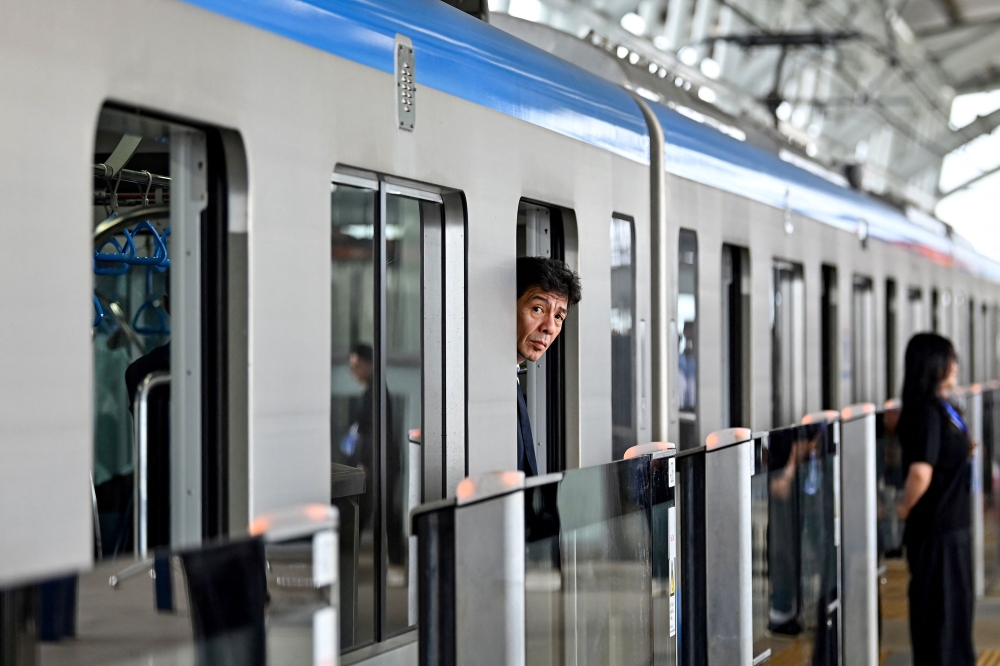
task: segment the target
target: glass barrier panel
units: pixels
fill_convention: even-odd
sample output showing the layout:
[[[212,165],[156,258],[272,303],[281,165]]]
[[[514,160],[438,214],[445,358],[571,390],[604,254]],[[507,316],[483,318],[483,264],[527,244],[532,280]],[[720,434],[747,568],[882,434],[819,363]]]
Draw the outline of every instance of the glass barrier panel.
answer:
[[[769,580],[768,528],[769,524],[768,460],[767,437],[763,436],[754,439],[754,474],[751,480],[752,553],[753,619],[753,653],[755,660],[771,649],[768,633],[770,589]]]
[[[561,481],[537,486],[525,490],[526,562],[525,566],[527,663],[534,666],[572,662],[580,665],[643,664],[652,662],[653,652],[650,611],[652,599],[650,468],[648,458],[640,458],[566,472]]]
[[[767,538],[768,580],[770,591],[770,607],[768,613],[768,631],[773,659],[786,652],[788,663],[815,664],[836,664],[839,640],[839,620],[837,612],[839,592],[839,545],[835,534],[837,491],[835,424],[821,423],[784,428],[768,433],[768,515]]]
[[[896,409],[876,413],[876,465],[878,553],[880,558],[901,556],[903,529],[904,525],[896,516],[895,507],[902,495],[906,472],[903,468],[902,449],[896,431],[900,411]]]

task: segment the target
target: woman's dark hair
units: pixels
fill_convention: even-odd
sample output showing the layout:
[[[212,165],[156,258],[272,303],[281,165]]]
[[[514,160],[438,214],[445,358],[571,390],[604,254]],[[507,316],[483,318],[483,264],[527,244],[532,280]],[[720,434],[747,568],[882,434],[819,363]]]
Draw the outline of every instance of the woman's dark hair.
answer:
[[[904,378],[902,393],[902,410],[899,423],[900,435],[904,436],[903,430],[909,432],[909,426],[915,424],[918,412],[926,408],[937,400],[938,388],[941,382],[948,376],[952,364],[957,358],[953,345],[947,338],[933,333],[920,333],[912,337],[906,348]]]
[[[521,297],[530,287],[537,287],[546,292],[557,294],[566,298],[570,307],[575,305],[582,299],[582,290],[579,277],[564,262],[554,259],[542,257],[518,257],[517,262],[517,298]]]

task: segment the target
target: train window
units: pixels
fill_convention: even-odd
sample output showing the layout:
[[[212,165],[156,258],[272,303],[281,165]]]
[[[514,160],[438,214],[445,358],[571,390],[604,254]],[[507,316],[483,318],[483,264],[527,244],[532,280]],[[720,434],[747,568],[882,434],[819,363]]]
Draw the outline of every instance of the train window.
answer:
[[[677,309],[678,347],[679,444],[681,450],[699,446],[697,407],[698,403],[698,339],[697,322],[698,252],[697,235],[693,230],[681,229],[679,237],[678,292]]]
[[[967,359],[965,365],[965,380],[968,385],[976,381],[976,364],[980,359],[977,348],[978,338],[976,334],[976,328],[977,322],[975,304],[973,299],[969,297],[967,311],[963,315],[967,345]]]
[[[521,386],[524,393],[536,448],[536,459],[539,474],[564,470],[566,466],[565,389],[565,369],[566,329],[536,363],[525,362],[521,377]],[[566,261],[563,220],[564,211],[560,208],[521,200],[518,207],[517,226],[517,256],[542,256]],[[573,318],[566,321],[568,330]]]
[[[940,311],[937,332],[950,339],[954,337],[954,315],[952,309],[952,295],[950,291],[945,290],[940,293]],[[961,341],[953,340],[957,349],[961,348]]]
[[[750,287],[749,254],[748,249],[724,244],[722,256],[722,295],[723,299],[721,332],[722,372],[722,422],[727,428],[750,425],[750,367]]]
[[[991,332],[988,338],[993,360],[990,370],[991,374],[990,379],[993,380],[1000,378],[1000,305],[993,305],[990,309],[989,323],[991,328]]]
[[[99,116],[94,147],[92,229],[93,303],[94,431],[93,482],[97,516],[95,547],[98,559],[133,554],[144,558],[156,547],[183,547],[229,533],[228,445],[228,291],[225,150],[220,131],[181,125],[105,106]],[[234,532],[245,532],[247,522],[233,526]],[[133,424],[145,424],[136,430],[139,439],[134,445]]]
[[[870,278],[855,275],[853,282],[852,299],[852,403],[872,402],[875,398],[875,346],[873,290],[873,284]]]
[[[897,285],[894,279],[886,279],[886,302],[885,345],[886,399],[896,396],[896,386],[898,335],[898,316]]]
[[[939,334],[941,330],[940,295],[938,289],[934,288],[931,292],[931,331]]]
[[[837,409],[839,405],[839,374],[838,317],[838,279],[836,266],[822,265],[821,338],[821,397],[823,409]],[[774,426],[779,427],[792,422],[775,422]]]
[[[992,343],[994,339],[995,330],[992,315],[992,309],[985,302],[981,306],[981,317],[982,333],[980,337],[981,341],[980,347],[982,351],[981,377],[983,381],[991,381],[994,377],[994,368],[996,357],[996,351]]]
[[[774,427],[795,423],[805,412],[805,314],[803,272],[802,265],[776,259],[773,266],[773,296],[771,302],[772,348],[772,421]]]
[[[906,341],[913,335],[926,329],[924,313],[923,293],[921,289],[914,287],[909,287],[907,295],[907,328]]]
[[[445,297],[445,281],[461,296],[456,321],[464,322],[464,262],[461,271],[449,271],[449,256],[458,252],[464,261],[464,237],[459,239],[459,250],[448,240],[454,231],[446,219],[446,198],[439,192],[390,184],[373,175],[362,177],[346,171],[335,175],[331,190],[332,249],[331,296],[331,445],[333,463],[366,471],[365,493],[360,497],[339,496],[335,487],[333,500],[341,509],[341,535],[352,558],[341,557],[341,646],[345,650],[388,638],[414,626],[415,577],[412,573],[407,515],[421,501],[442,496],[454,476],[447,471],[456,448],[464,455],[464,432],[444,432],[445,422],[464,414],[464,380],[452,381],[456,368],[464,378],[464,323],[460,336],[447,328],[445,313],[453,307]]]
[[[614,461],[623,458],[626,450],[637,443],[636,418],[636,374],[635,283],[634,223],[630,218],[612,217],[610,226],[611,342],[612,453]]]

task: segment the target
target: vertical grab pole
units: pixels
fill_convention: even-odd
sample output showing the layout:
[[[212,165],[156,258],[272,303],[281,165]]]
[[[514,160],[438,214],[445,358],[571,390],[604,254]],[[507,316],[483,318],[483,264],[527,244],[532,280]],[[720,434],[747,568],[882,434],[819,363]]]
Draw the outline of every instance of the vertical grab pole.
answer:
[[[971,528],[973,563],[973,586],[976,600],[985,596],[984,514],[983,466],[984,462],[983,449],[983,398],[981,385],[975,383],[967,392],[967,400],[969,436],[976,445],[972,455],[971,468]]]
[[[159,371],[148,374],[140,384],[133,403],[134,464],[133,537],[135,555],[143,560],[147,557],[148,543],[148,401],[150,393],[154,388],[170,383],[170,373]]]
[[[877,504],[875,409],[874,404],[866,403],[847,407],[842,410],[841,451],[841,483],[849,492],[841,492],[842,568],[842,621],[843,663],[864,666],[874,666],[879,663],[878,637]]]

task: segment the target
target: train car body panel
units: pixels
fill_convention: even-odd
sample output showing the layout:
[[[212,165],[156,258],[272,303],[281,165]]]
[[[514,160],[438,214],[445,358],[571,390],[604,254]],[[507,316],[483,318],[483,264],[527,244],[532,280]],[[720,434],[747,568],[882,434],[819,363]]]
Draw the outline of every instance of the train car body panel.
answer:
[[[441,2],[430,0],[380,2],[345,0],[185,0],[199,6],[386,73],[393,73],[395,35],[402,34],[412,39],[416,54],[416,84],[430,87],[579,140],[642,163],[648,163],[648,137],[642,116],[626,92],[561,60],[552,57]]]

